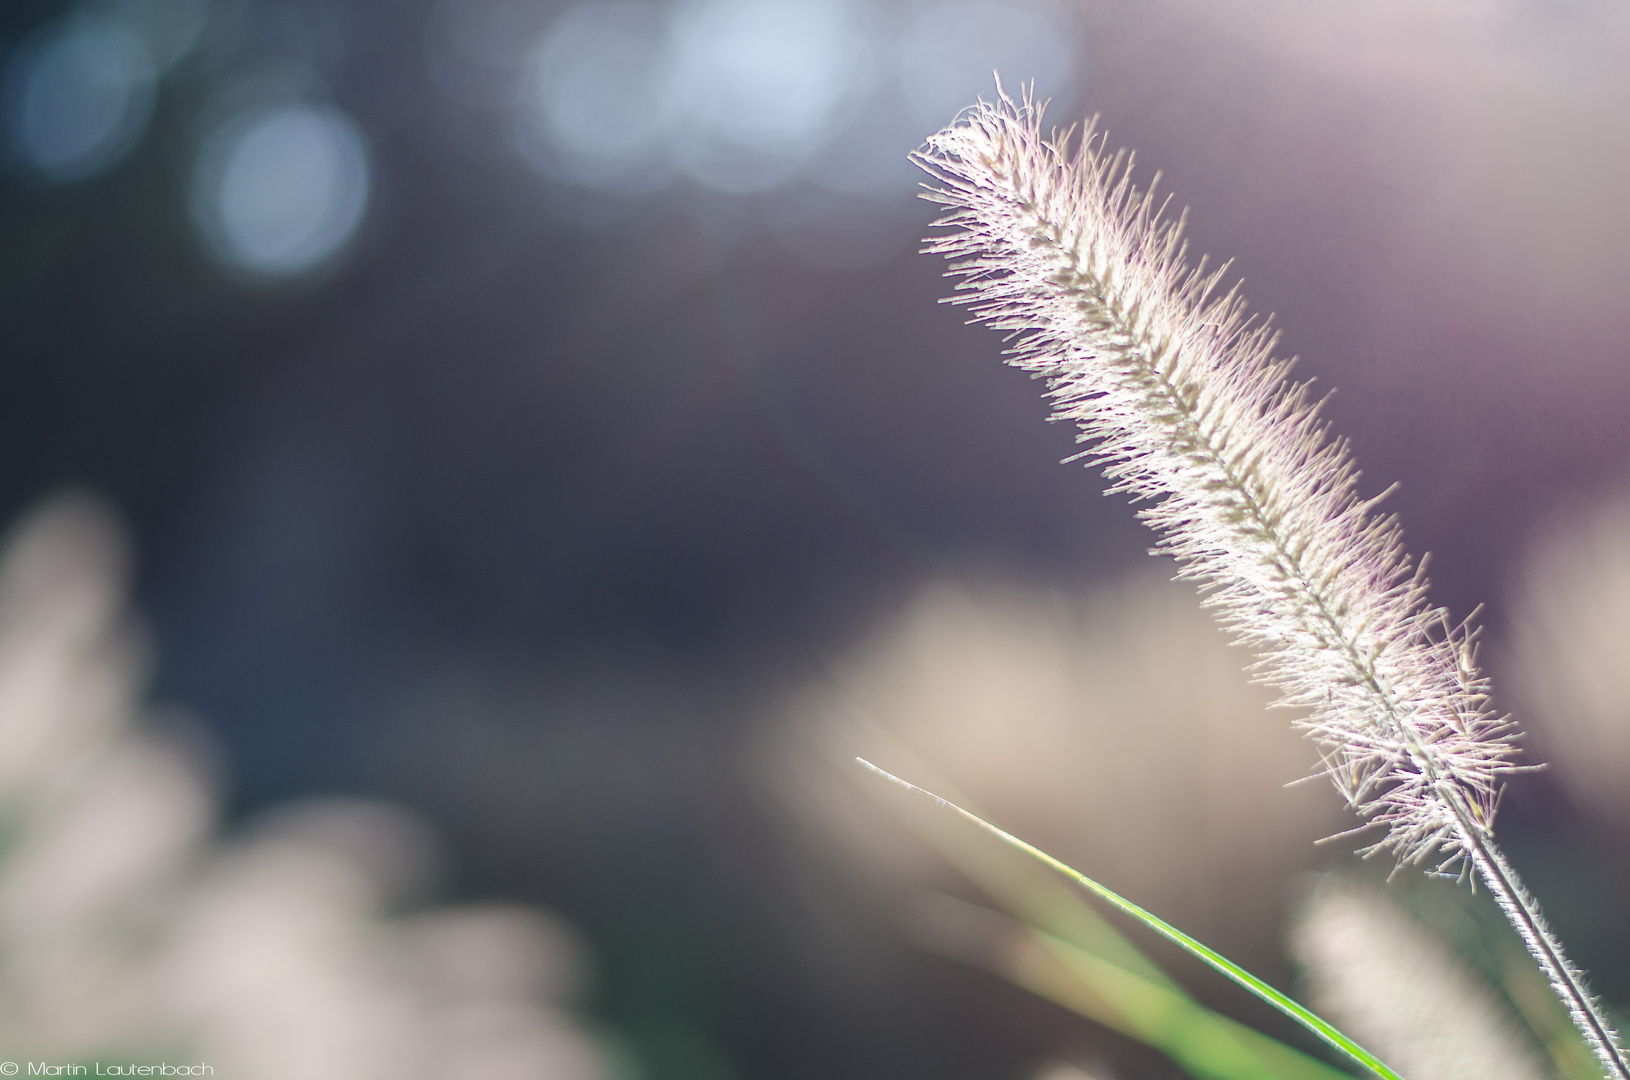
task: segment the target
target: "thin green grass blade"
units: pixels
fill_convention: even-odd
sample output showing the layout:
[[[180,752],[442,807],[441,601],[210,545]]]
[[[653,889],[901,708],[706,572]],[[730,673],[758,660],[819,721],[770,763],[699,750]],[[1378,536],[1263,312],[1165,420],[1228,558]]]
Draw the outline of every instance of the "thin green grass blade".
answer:
[[[1021,923],[1068,942],[1146,980],[1178,991],[1179,987],[1095,907],[1081,889],[1043,863],[1006,844],[988,844],[982,835],[968,831],[962,822],[925,800],[896,801],[893,791],[881,791],[868,778],[857,777],[870,797],[883,796],[878,803]],[[965,807],[975,806],[953,790],[950,797]],[[909,748],[896,746],[892,752],[910,754]],[[934,783],[942,791],[946,782],[942,777]],[[928,763],[919,763],[918,767],[932,772]],[[877,732],[866,733],[875,742]]]
[[[1351,1075],[1197,1003],[1181,991],[1151,983],[1069,943],[1032,929],[1031,938],[1075,979],[1118,1007],[1121,1017],[1120,1030],[1163,1051],[1193,1076],[1227,1080],[1261,1080],[1268,1076],[1282,1080],[1352,1080]],[[1075,1003],[1054,998],[1066,1007],[1085,1014]]]
[[[857,758],[860,764],[884,778],[929,798],[1016,848],[1030,855],[1075,881],[1112,906],[1133,917],[1248,990],[1304,1027],[1354,1062],[1385,1080],[1404,1080],[1398,1074],[1333,1026],[1290,998],[1193,938],[1046,853],[949,801],[908,782],[865,760]]]
[[[918,907],[918,918],[908,924],[915,944],[942,956],[986,970],[1064,1008],[1162,1051],[1195,1080],[1353,1080],[1353,1074],[1302,1052],[1197,1003],[1177,983],[1150,981],[1091,951],[982,906],[941,895]],[[1085,894],[1071,885],[1080,903],[1089,903]],[[950,815],[935,815],[962,828]],[[1025,855],[1026,863],[1045,870]],[[1020,854],[1001,843],[1000,850]]]

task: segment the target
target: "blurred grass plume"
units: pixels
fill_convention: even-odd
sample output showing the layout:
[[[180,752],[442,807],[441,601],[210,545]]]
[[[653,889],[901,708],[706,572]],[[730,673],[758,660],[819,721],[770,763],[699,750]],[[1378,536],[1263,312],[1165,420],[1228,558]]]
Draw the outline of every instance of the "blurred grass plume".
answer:
[[[1558,777],[1580,803],[1596,817],[1621,829],[1630,817],[1630,493],[1620,492],[1561,521],[1533,544],[1513,585],[1512,628],[1505,660],[1514,699],[1534,721],[1534,736],[1555,766]]]
[[[1492,987],[1443,942],[1376,889],[1328,874],[1309,896],[1292,923],[1289,938],[1292,952],[1304,968],[1304,990],[1310,1003],[1413,1080],[1544,1080],[1549,1074],[1517,1020]]]
[[[73,1067],[104,1061],[149,1063],[203,1060],[224,1075],[254,1080],[301,1076],[317,1080],[524,1078],[603,1080],[613,1072],[604,1044],[570,1008],[587,956],[573,930],[546,912],[518,905],[468,905],[402,913],[428,870],[434,844],[418,818],[393,804],[337,797],[278,806],[228,839],[217,834],[217,802],[203,733],[180,717],[157,715],[143,704],[144,643],[124,605],[126,550],[116,515],[93,497],[72,493],[47,502],[13,528],[0,555],[0,1057]]]

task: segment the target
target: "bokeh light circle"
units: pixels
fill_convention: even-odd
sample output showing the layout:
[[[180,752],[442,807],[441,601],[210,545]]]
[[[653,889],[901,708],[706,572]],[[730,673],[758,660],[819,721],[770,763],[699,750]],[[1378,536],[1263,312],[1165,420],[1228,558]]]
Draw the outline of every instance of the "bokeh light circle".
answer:
[[[90,17],[70,17],[44,28],[21,46],[9,65],[0,104],[7,139],[15,155],[44,179],[57,183],[81,180],[101,172],[125,156],[146,130],[153,106],[155,67],[147,49],[136,35],[117,23]]]
[[[992,98],[995,87],[993,72],[1001,74],[1006,90],[1016,96],[1021,85],[1034,82],[1038,96],[1067,100],[1075,90],[1074,22],[1066,11],[1047,0],[947,0],[918,8],[902,40],[899,60],[902,89],[913,117],[926,133],[944,126],[979,97]]]
[[[529,61],[520,99],[523,149],[546,171],[568,181],[593,185],[634,180],[640,171],[648,182],[664,174],[655,161],[669,112],[671,90],[664,13],[652,3],[602,1],[570,9],[550,27]]]
[[[344,113],[326,105],[290,104],[243,114],[218,128],[205,143],[194,177],[191,205],[194,220],[216,257],[229,267],[253,276],[280,277],[301,273],[324,264],[344,248],[360,224],[369,200],[371,183],[368,153],[362,133]]]
[[[915,188],[921,177],[906,159],[910,151],[982,94],[993,93],[992,71],[1000,71],[1014,93],[1027,84],[1067,108],[1078,84],[1078,21],[1060,0],[925,0],[898,8],[852,0],[593,0],[565,8],[537,42],[518,78],[515,145],[544,176],[622,197],[654,192],[679,173],[724,194],[752,195],[803,183],[859,199],[888,201]]]
[[[161,71],[169,69],[192,52],[199,42],[210,19],[211,9],[209,0],[99,0],[98,9],[111,19],[126,27],[143,41],[156,67]]]
[[[867,43],[849,6],[839,0],[697,0],[675,10],[673,32],[674,92],[677,121],[672,148],[685,169],[706,184],[728,191],[760,190],[780,182],[836,131],[845,101],[866,83]]]

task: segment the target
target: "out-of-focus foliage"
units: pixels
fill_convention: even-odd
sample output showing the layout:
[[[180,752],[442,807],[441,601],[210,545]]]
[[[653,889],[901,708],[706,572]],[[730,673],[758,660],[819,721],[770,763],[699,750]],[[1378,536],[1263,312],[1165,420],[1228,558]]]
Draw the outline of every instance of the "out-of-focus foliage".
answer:
[[[149,715],[142,705],[141,639],[123,608],[124,553],[117,524],[105,508],[85,496],[67,496],[37,511],[14,530],[0,565],[0,799],[6,842],[0,853],[0,1051],[9,1058],[51,1062],[204,1060],[224,1076],[273,1080],[296,1075],[331,1080],[415,1077],[442,1080],[597,1080],[612,1075],[606,1049],[570,1008],[588,959],[574,932],[536,908],[494,905],[401,912],[431,867],[434,845],[417,818],[389,804],[346,799],[312,800],[278,808],[229,838],[216,838],[215,799],[196,731],[181,720]]]
[[[1280,911],[1263,888],[1321,857],[1313,841],[1344,827],[1338,800],[1318,784],[1286,786],[1311,772],[1315,756],[1243,670],[1250,656],[1230,646],[1198,605],[1191,587],[1144,573],[1084,597],[990,585],[930,587],[789,706],[781,721],[768,727],[755,756],[810,828],[841,840],[856,872],[903,895],[902,921],[918,945],[981,968],[1169,1054],[1195,1076],[1329,1076],[1338,1072],[1199,1004],[1050,870],[928,805],[894,800],[852,762],[858,752],[923,781],[1026,838],[1037,837],[1170,920],[1271,959]],[[958,868],[1010,915],[1003,916],[941,896],[922,901],[922,890],[947,886],[946,863]]]
[[[1355,1031],[1367,1032],[1378,1051],[1395,1055],[1411,1076],[1557,1077],[1563,1080],[1599,1080],[1602,1070],[1536,966],[1491,899],[1425,876],[1405,874],[1387,883],[1350,871],[1326,876],[1314,883],[1287,925],[1287,945],[1302,967],[1301,994]]]
[[[1145,573],[1084,597],[1000,587],[931,587],[831,674],[792,703],[785,730],[795,748],[782,759],[787,788],[814,819],[852,839],[868,870],[899,880],[933,881],[937,864],[894,834],[876,827],[871,807],[854,805],[849,758],[857,753],[940,791],[1232,954],[1262,953],[1277,936],[1278,904],[1261,886],[1320,858],[1313,842],[1346,827],[1337,798],[1316,784],[1285,786],[1308,776],[1317,764],[1313,750],[1290,729],[1288,715],[1267,709],[1272,693],[1248,681],[1249,654],[1231,646],[1199,606],[1192,587]]]
[[[1508,665],[1513,695],[1525,720],[1532,719],[1538,759],[1552,762],[1561,780],[1586,809],[1619,828],[1630,828],[1630,497],[1620,495],[1574,515],[1549,531],[1531,550],[1516,582]]]
[[[1540,1080],[1547,1075],[1534,1043],[1498,994],[1442,941],[1411,918],[1379,890],[1331,876],[1314,891],[1293,924],[1289,943],[1305,970],[1306,992],[1315,1007],[1343,1026],[1407,1076],[1423,1080]]]
[[[923,815],[921,802],[914,810],[892,805],[898,815],[991,893],[1042,924],[1075,932],[1072,940],[945,896],[931,896],[919,905],[908,925],[920,944],[944,955],[985,968],[1072,1011],[1161,1050],[1192,1075],[1207,1080],[1336,1080],[1347,1075],[1300,1051],[1203,1006],[1105,922],[1073,891],[1061,890],[1057,870],[1229,976],[1383,1076],[1397,1078],[1349,1038],[1213,951],[1011,836],[989,826],[975,833],[967,827],[977,821],[964,811]],[[1029,867],[1019,864],[990,876],[989,844],[995,837],[1007,843],[1006,852],[1038,857]]]

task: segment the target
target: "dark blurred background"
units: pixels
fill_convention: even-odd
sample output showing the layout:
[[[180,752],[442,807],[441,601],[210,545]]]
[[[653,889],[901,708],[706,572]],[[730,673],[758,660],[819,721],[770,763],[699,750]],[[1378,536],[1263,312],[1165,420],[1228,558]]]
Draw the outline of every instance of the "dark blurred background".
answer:
[[[1150,539],[1091,471],[1057,464],[1074,446],[1025,378],[999,364],[1000,339],[942,304],[941,264],[915,251],[932,217],[904,155],[980,93],[1033,80],[1060,123],[1091,114],[1191,211],[1193,250],[1226,257],[1320,388],[1375,491],[1392,482],[1412,550],[1432,552],[1435,597],[1462,616],[1482,601],[1496,651],[1508,635],[1513,579],[1537,537],[1630,482],[1629,20],[1612,4],[1386,4],[1338,12],[1289,3],[755,0],[563,3],[552,0],[12,0],[0,12],[5,170],[0,182],[0,515],[9,520],[64,485],[99,491],[126,516],[137,550],[135,602],[152,633],[154,697],[195,711],[218,737],[236,815],[297,794],[342,792],[388,797],[419,809],[448,837],[447,893],[537,901],[572,919],[598,957],[593,1012],[625,1035],[647,1077],[1012,1076],[1079,1045],[1132,1073],[1169,1074],[1161,1059],[900,940],[863,879],[811,896],[806,882],[846,874],[836,850],[807,842],[747,750],[797,689],[814,682],[927,581],[994,576],[1039,588],[1080,589],[1140,567]],[[1508,841],[1610,1001],[1630,998],[1624,823],[1592,815],[1553,772],[1522,779],[1503,812]],[[872,956],[836,978],[809,943],[814,925]],[[1283,980],[1289,965],[1271,946],[1248,958]]]

